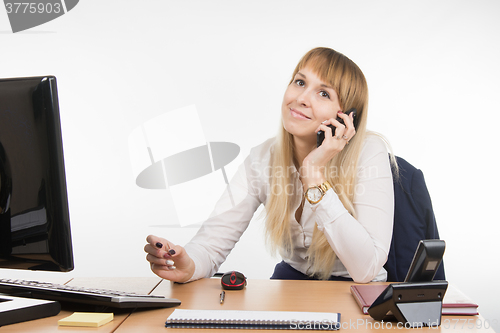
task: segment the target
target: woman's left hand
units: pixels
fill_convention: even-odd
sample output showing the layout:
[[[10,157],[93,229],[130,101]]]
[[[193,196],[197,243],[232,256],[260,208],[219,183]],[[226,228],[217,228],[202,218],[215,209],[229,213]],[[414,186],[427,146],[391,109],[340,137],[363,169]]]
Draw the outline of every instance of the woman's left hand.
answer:
[[[313,185],[318,185],[325,181],[324,170],[328,162],[344,148],[354,136],[356,132],[353,121],[353,112],[349,115],[339,111],[338,116],[343,120],[345,125],[342,124],[334,118],[328,119],[318,126],[318,127],[315,131],[316,133],[321,130],[325,132],[325,138],[322,144],[317,148],[312,150],[304,159],[302,163],[301,174],[302,181],[305,189]],[[332,135],[332,129],[326,125],[332,124],[336,129],[335,132],[335,136]]]

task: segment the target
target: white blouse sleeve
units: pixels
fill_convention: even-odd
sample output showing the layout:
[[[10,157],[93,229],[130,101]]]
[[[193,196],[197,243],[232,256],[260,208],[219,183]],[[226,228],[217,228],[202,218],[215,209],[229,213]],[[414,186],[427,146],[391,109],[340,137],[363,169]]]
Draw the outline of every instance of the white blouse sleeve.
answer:
[[[270,139],[263,144],[253,149],[240,167],[216,205],[211,215],[202,225],[197,233],[185,247],[188,254],[193,260],[195,264],[195,272],[189,281],[193,281],[201,278],[213,276],[229,254],[242,235],[260,204],[265,201],[266,193],[266,187],[263,181],[262,173],[266,171],[266,166],[269,162],[270,146],[274,140]]]
[[[392,236],[394,208],[394,195],[391,169],[387,149],[382,139],[374,135],[368,135],[358,163],[358,180],[355,188],[354,207],[357,219],[350,215],[343,205],[336,193],[331,188],[318,204],[311,205],[311,209],[315,212],[318,229],[324,232],[327,239],[337,256],[342,262],[355,282],[364,283],[371,281],[381,270],[387,259]]]

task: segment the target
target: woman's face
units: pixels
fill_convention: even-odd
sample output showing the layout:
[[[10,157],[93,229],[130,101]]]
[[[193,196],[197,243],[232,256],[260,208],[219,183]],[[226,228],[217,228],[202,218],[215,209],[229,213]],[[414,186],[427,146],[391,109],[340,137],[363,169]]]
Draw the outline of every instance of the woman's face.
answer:
[[[336,118],[337,112],[341,110],[337,94],[333,88],[327,83],[323,81],[313,72],[307,67],[299,69],[292,82],[287,88],[284,95],[282,107],[282,120],[285,130],[295,137],[309,141],[313,144],[317,141],[315,131],[322,122],[331,118]]]

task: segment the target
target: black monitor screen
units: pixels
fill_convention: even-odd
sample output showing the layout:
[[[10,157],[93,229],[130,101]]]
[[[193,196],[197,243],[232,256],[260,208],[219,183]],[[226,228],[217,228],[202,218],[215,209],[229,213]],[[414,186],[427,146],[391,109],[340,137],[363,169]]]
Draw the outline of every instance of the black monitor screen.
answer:
[[[56,271],[68,271],[73,269],[73,258],[67,196],[56,79],[52,76],[8,79],[0,79],[0,267],[5,268]]]

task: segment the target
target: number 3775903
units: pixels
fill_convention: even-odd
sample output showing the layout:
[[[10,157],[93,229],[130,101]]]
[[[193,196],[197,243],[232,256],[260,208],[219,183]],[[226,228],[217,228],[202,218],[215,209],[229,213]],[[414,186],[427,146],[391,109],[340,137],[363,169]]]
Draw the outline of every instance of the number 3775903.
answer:
[[[465,318],[457,319],[451,319],[447,318],[442,320],[441,326],[446,329],[482,329],[480,328],[488,329],[492,327],[490,326],[494,326],[499,322],[495,319],[491,320],[480,318],[475,318],[463,319]]]
[[[48,3],[32,3],[6,2],[5,5],[8,14],[14,13],[17,14],[25,14],[32,13],[30,14],[41,13],[45,13],[49,14],[53,13],[58,14],[62,12],[61,4],[60,2]]]

